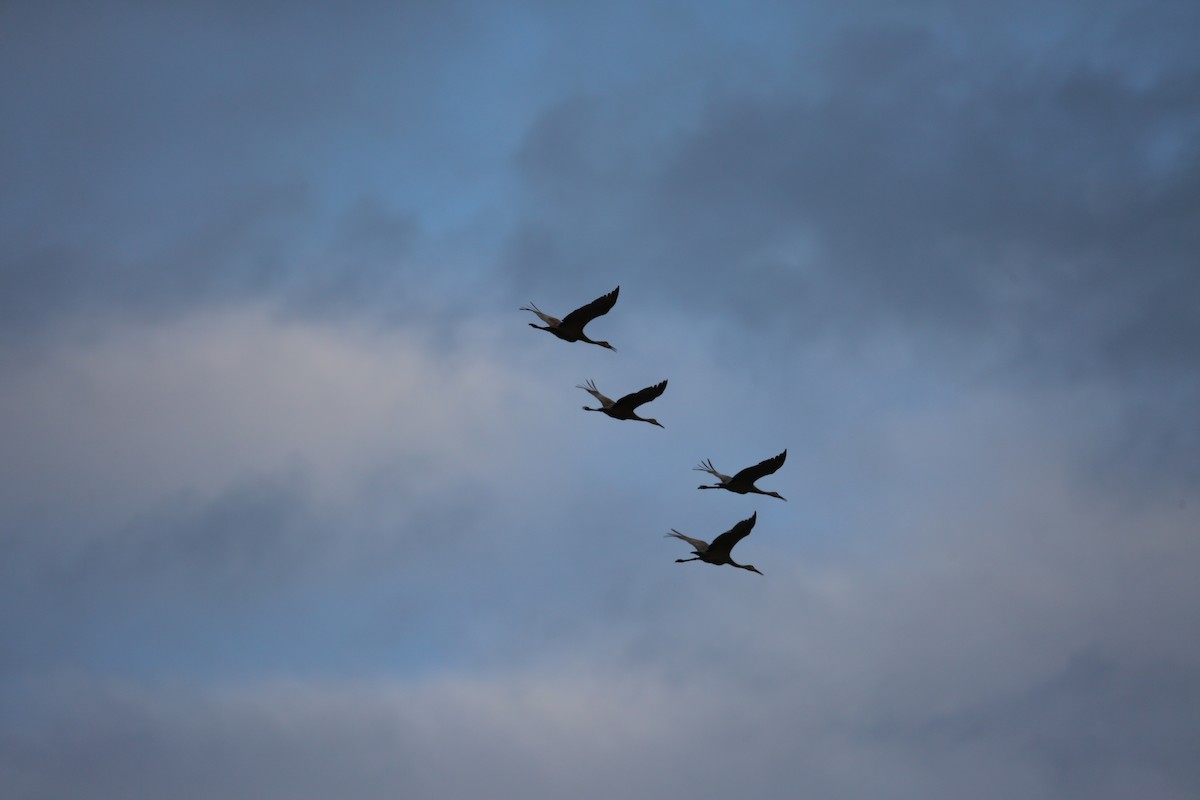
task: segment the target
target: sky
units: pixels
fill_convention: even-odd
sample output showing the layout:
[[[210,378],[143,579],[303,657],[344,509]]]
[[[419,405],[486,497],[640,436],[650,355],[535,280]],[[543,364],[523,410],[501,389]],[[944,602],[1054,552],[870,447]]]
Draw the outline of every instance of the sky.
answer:
[[[0,683],[0,795],[15,798],[713,798],[1195,798],[1200,791],[1200,231],[1200,6],[1190,0],[686,2],[151,2],[0,3]],[[558,317],[620,285],[619,303],[587,329],[617,353],[529,329],[528,302]],[[788,499],[698,491],[701,458],[730,474],[786,449],[786,465],[759,485]],[[708,540],[755,512],[758,525],[733,553],[764,575],[696,562],[670,529]],[[664,429],[583,412],[588,378],[613,398],[667,379],[667,392],[641,410]]]

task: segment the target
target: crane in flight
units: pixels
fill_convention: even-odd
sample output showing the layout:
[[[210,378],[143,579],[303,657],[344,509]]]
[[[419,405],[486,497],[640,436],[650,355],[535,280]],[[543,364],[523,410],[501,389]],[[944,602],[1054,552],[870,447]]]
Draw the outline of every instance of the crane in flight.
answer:
[[[702,462],[693,470],[707,472],[717,479],[719,483],[712,485],[700,485],[698,489],[723,489],[740,494],[754,493],[771,496],[785,501],[787,500],[775,491],[763,491],[754,485],[758,479],[776,472],[784,463],[787,453],[786,448],[782,453],[740,471],[731,477],[717,471],[709,458]]]
[[[529,311],[537,315],[546,325],[529,324],[529,326],[550,332],[562,340],[570,342],[580,341],[600,346],[615,351],[614,347],[606,341],[591,340],[584,332],[584,327],[594,319],[607,313],[613,308],[618,298],[619,286],[614,290],[571,312],[560,320],[544,313],[533,303],[518,310]]]
[[[722,565],[726,564],[763,575],[754,565],[739,564],[732,560],[731,553],[732,548],[750,533],[756,522],[756,511],[752,516],[737,523],[729,530],[717,536],[710,544],[702,540],[690,537],[673,529],[665,536],[673,537],[686,541],[693,547],[694,558],[676,559],[676,564],[699,560],[715,565]]]
[[[651,401],[658,397],[665,391],[668,381],[664,380],[657,384],[626,395],[615,401],[602,394],[596,387],[595,382],[589,379],[585,384],[577,385],[577,388],[583,389],[591,394],[601,405],[595,409],[584,405],[583,410],[601,412],[614,419],[643,421],[661,427],[665,427],[654,418],[643,418],[637,415],[636,409],[643,404]]]

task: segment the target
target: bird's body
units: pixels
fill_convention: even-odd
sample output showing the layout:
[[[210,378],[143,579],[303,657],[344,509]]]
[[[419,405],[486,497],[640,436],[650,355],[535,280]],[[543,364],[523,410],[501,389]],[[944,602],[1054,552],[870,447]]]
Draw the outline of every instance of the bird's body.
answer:
[[[781,454],[765,460],[751,467],[743,469],[733,476],[724,475],[716,470],[713,466],[711,460],[706,460],[694,469],[698,471],[707,472],[717,479],[718,483],[714,485],[700,485],[698,489],[723,489],[740,494],[755,493],[774,497],[786,501],[778,492],[761,490],[754,485],[757,480],[778,470],[784,463],[787,453],[786,448]]]
[[[752,565],[744,565],[734,562],[731,557],[731,549],[750,533],[756,522],[756,511],[751,517],[737,523],[729,530],[719,535],[710,543],[687,536],[673,529],[665,536],[678,538],[687,542],[693,547],[694,558],[684,559],[676,559],[676,564],[699,560],[715,565],[728,565],[754,572],[761,575],[760,571]]]
[[[664,380],[657,384],[626,395],[615,401],[602,394],[596,387],[594,381],[588,380],[585,384],[577,385],[577,388],[581,388],[593,395],[601,405],[597,408],[583,407],[585,411],[597,411],[619,420],[632,420],[645,422],[664,428],[656,419],[639,417],[636,412],[637,407],[658,397],[664,392],[668,382]]]
[[[580,341],[599,346],[615,351],[614,347],[606,341],[591,340],[584,332],[584,327],[595,318],[608,313],[616,303],[619,293],[619,286],[611,292],[573,311],[560,320],[541,312],[534,303],[518,309],[535,313],[546,325],[538,325],[530,322],[529,326],[550,332],[560,339],[570,342]]]

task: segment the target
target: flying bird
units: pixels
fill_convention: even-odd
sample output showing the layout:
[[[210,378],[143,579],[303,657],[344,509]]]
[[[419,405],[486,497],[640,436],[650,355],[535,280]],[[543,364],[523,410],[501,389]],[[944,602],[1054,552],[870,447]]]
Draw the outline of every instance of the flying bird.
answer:
[[[751,565],[738,564],[731,559],[731,551],[735,545],[750,533],[756,522],[756,511],[752,516],[737,523],[729,530],[719,535],[710,543],[687,536],[673,529],[665,536],[673,537],[686,541],[693,547],[694,558],[676,559],[676,563],[681,563],[698,560],[715,565],[722,565],[726,564],[763,575],[758,569]]]
[[[754,484],[758,479],[776,472],[784,463],[787,453],[786,448],[781,454],[765,460],[751,467],[745,468],[733,476],[724,475],[715,469],[710,459],[702,462],[693,470],[707,472],[720,482],[714,485],[700,485],[698,489],[723,489],[740,494],[753,493],[771,496],[786,501],[781,495],[773,491],[764,491],[758,488]]]
[[[655,418],[643,418],[637,415],[636,409],[643,404],[651,401],[658,397],[665,391],[668,381],[664,380],[657,384],[626,395],[615,401],[602,394],[596,387],[595,382],[589,379],[585,384],[577,385],[577,388],[583,389],[593,395],[601,405],[598,409],[584,406],[582,410],[602,412],[614,419],[643,421],[664,428]]]
[[[614,347],[606,341],[593,341],[584,332],[584,327],[594,319],[607,313],[613,308],[618,298],[619,286],[611,292],[569,313],[561,320],[543,313],[533,302],[518,310],[534,312],[546,325],[545,326],[529,323],[530,327],[548,331],[564,341],[573,342],[580,341],[600,346],[615,351]]]

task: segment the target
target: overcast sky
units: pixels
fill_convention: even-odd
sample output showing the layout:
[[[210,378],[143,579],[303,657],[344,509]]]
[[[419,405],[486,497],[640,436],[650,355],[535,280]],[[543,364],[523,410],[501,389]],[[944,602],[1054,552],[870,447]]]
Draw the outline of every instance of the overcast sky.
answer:
[[[1200,797],[1200,8],[1193,0],[686,2],[130,2],[0,4],[0,788],[4,798],[652,798],[1179,799]],[[587,330],[617,353],[529,329],[528,301],[558,317],[620,285],[620,302]],[[701,458],[730,473],[787,449],[787,464],[759,484],[789,499],[699,491]],[[695,562],[670,528],[708,540],[757,511],[757,526],[733,554],[765,575]],[[667,392],[642,410],[665,429],[584,413],[586,378],[614,398],[668,378]]]

